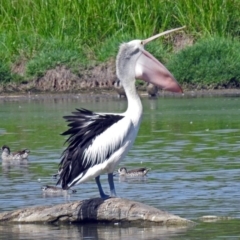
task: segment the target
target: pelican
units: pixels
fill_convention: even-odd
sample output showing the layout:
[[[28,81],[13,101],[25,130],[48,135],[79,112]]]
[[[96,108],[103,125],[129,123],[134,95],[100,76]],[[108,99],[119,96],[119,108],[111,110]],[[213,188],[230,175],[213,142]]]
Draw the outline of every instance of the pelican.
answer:
[[[142,168],[127,170],[127,168],[126,167],[122,167],[118,169],[118,172],[119,176],[130,177],[142,177],[147,175],[147,173],[152,169],[148,168]]]
[[[7,161],[16,160],[20,160],[27,159],[30,151],[27,149],[23,149],[23,150],[12,153],[11,154],[10,149],[7,145],[3,145],[2,148],[2,156],[1,154],[2,160]]]
[[[116,73],[125,91],[128,103],[127,110],[123,113],[113,113],[105,114],[97,113],[84,109],[77,109],[72,115],[64,117],[68,123],[69,129],[61,134],[69,136],[66,142],[69,146],[63,151],[59,168],[59,178],[57,184],[60,184],[63,189],[68,189],[77,184],[85,182],[91,179],[95,179],[101,198],[106,199],[110,197],[116,197],[116,193],[113,178],[113,173],[115,168],[126,155],[134,142],[138,132],[142,117],[142,106],[140,98],[136,90],[135,83],[136,79],[141,79],[156,85],[163,89],[175,92],[182,93],[182,89],[169,71],[154,57],[144,49],[144,45],[157,38],[164,35],[183,28],[183,27],[175,29],[169,30],[144,40],[135,40],[121,44],[117,55],[116,64]],[[110,189],[110,195],[105,194],[100,183],[100,174],[108,173],[108,181]]]

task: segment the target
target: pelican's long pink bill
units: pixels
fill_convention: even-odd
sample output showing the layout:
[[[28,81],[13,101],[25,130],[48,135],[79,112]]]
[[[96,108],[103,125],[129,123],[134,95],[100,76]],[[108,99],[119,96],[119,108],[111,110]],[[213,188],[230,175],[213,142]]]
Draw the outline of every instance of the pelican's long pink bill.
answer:
[[[162,63],[161,63],[153,56],[148,52],[146,50],[142,49],[142,53],[138,59],[136,63],[135,70],[135,77],[151,83],[155,85],[160,87],[162,89],[174,92],[183,92],[180,86],[176,80],[173,76]],[[143,45],[144,45],[155,39],[159,37],[182,29],[186,26],[178,28],[169,30],[151,37],[142,41]]]
[[[153,40],[165,35],[166,35],[173,32],[181,30],[185,28],[185,26],[177,28],[174,29],[171,29],[155,35],[144,40],[143,41],[143,45],[144,45],[152,41]]]
[[[149,82],[155,85],[160,87],[161,89],[170,91],[174,92],[178,92],[182,93],[183,92],[180,86],[173,76],[167,69],[167,68],[148,52],[144,50],[142,50],[142,54],[141,55],[138,59],[136,63],[135,70],[135,74],[136,78]]]

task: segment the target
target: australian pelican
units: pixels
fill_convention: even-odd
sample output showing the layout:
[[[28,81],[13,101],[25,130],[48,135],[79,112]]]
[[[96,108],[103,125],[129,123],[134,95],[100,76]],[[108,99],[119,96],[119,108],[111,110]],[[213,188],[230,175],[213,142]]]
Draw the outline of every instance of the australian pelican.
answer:
[[[142,116],[142,104],[135,87],[135,79],[141,79],[156,85],[165,90],[182,93],[182,89],[172,75],[163,64],[162,64],[148,52],[144,49],[144,45],[157,38],[166,34],[182,29],[183,28],[172,29],[156,35],[144,40],[135,40],[121,44],[116,61],[116,73],[125,91],[128,102],[128,106],[125,112],[120,114],[116,113],[102,114],[97,113],[84,109],[77,109],[72,115],[64,117],[68,123],[69,129],[62,134],[69,135],[67,140],[68,146],[63,152],[59,170],[59,179],[57,184],[61,184],[63,189],[68,189],[76,184],[82,183],[94,178],[98,187],[101,198],[105,199],[109,197],[104,192],[101,186],[100,179],[100,174],[107,173],[110,190],[110,196],[116,196],[113,178],[113,173],[115,168],[126,155],[134,142],[138,132]]]

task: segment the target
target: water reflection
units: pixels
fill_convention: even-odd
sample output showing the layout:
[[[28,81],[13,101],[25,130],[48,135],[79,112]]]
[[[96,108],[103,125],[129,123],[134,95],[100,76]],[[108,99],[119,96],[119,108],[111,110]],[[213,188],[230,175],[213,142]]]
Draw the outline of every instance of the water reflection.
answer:
[[[29,163],[27,159],[23,159],[25,160],[6,161],[2,161],[2,172],[4,177],[11,178],[11,172],[16,172],[24,174],[27,174],[28,172],[28,165]]]
[[[148,179],[148,177],[147,176],[139,177],[132,177],[122,176],[118,176],[117,178],[118,182],[122,183],[120,182],[135,183],[147,183]]]
[[[149,240],[157,240],[162,239],[167,240],[176,235],[181,234],[187,231],[187,227],[167,227],[157,226],[141,227],[133,226],[109,225],[101,224],[71,225],[62,225],[58,226],[50,225],[24,224],[16,224],[14,225],[0,225],[1,238],[6,239],[68,239],[101,239],[122,240],[126,239]]]

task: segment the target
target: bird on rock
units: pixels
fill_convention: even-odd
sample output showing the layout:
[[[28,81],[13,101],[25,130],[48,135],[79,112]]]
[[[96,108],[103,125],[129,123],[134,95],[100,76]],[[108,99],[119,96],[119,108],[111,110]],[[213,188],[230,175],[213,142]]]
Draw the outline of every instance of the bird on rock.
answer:
[[[111,113],[105,114],[97,113],[84,109],[78,109],[70,115],[64,117],[68,123],[69,129],[62,134],[69,136],[66,141],[68,145],[63,152],[59,169],[59,178],[57,184],[61,185],[63,189],[68,189],[75,185],[94,179],[95,179],[101,198],[106,199],[110,197],[115,197],[116,193],[113,178],[113,172],[118,165],[126,155],[132,146],[137,135],[141,122],[143,109],[140,98],[136,90],[135,83],[136,79],[140,79],[153,84],[162,89],[178,93],[182,93],[182,89],[171,73],[167,69],[164,65],[160,63],[157,59],[144,49],[145,45],[155,39],[166,34],[182,29],[183,28],[172,29],[156,35],[144,40],[135,40],[121,44],[117,55],[116,64],[116,69],[117,77],[120,81],[125,91],[128,103],[127,110],[123,113]],[[110,189],[110,196],[103,191],[100,181],[100,175],[108,173],[108,181]]]

